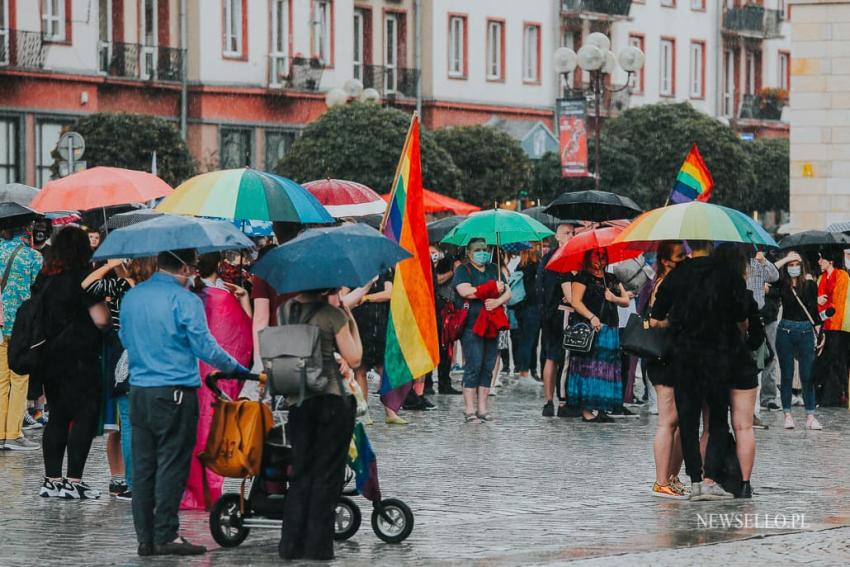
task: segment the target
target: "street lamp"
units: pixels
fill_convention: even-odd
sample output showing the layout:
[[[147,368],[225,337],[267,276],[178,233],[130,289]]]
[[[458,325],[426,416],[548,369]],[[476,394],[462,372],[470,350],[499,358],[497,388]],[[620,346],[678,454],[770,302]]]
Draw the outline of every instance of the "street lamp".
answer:
[[[585,43],[577,53],[570,48],[562,47],[556,50],[553,56],[554,70],[565,78],[566,92],[579,92],[584,95],[593,93],[595,109],[595,169],[594,173],[596,190],[600,189],[600,99],[604,92],[618,92],[629,88],[631,76],[642,69],[645,61],[645,55],[639,48],[632,46],[624,48],[616,55],[610,50],[611,42],[605,34],[598,32],[589,34]],[[589,92],[582,89],[571,89],[565,77],[574,71],[577,66],[590,75]],[[605,76],[614,72],[618,65],[628,74],[625,84],[618,88],[607,88],[604,83]]]

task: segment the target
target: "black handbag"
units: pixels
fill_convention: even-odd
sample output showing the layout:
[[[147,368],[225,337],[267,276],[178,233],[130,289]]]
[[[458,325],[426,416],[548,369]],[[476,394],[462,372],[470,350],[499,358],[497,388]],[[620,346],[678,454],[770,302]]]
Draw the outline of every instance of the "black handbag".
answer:
[[[565,349],[573,352],[588,353],[592,348],[596,333],[589,323],[580,322],[568,326],[564,332],[564,338],[563,345]]]
[[[672,347],[672,337],[668,328],[653,328],[649,326],[649,317],[644,317],[636,313],[630,315],[622,334],[620,344],[622,350],[627,353],[642,358],[657,360],[662,360],[666,358]]]

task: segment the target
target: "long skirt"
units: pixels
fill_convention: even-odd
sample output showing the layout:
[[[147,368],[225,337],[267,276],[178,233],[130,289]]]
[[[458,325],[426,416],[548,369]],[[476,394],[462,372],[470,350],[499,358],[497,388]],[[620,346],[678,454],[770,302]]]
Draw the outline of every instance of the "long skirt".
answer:
[[[619,343],[619,329],[604,325],[596,335],[592,349],[587,353],[570,352],[569,361],[567,398],[570,406],[588,409],[612,410],[623,405],[623,395],[621,369],[621,357]]]

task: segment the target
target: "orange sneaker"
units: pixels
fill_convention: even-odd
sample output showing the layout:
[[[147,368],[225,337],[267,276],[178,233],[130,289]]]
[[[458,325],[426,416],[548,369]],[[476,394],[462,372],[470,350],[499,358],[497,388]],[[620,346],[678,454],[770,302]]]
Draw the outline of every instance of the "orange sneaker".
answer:
[[[669,485],[659,485],[656,481],[652,487],[651,494],[656,497],[672,499],[686,499],[689,498]]]

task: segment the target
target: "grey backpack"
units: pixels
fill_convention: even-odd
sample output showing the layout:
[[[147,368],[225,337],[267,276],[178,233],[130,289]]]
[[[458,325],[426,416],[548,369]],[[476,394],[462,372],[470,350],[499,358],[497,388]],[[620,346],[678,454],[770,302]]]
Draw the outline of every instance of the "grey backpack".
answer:
[[[278,326],[268,327],[259,333],[261,359],[269,380],[270,391],[272,395],[299,396],[303,401],[305,394],[324,392],[328,384],[328,377],[324,371],[319,327],[309,323],[322,308],[324,304],[305,304],[292,300],[278,308]]]

